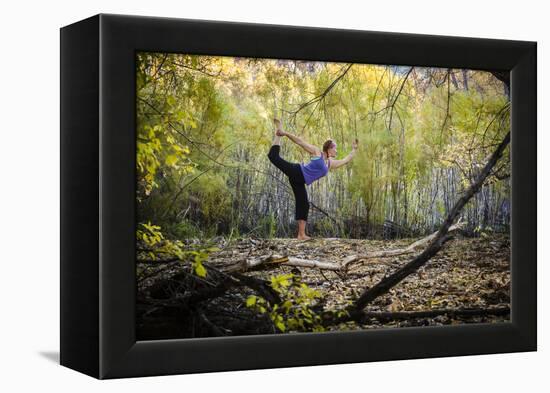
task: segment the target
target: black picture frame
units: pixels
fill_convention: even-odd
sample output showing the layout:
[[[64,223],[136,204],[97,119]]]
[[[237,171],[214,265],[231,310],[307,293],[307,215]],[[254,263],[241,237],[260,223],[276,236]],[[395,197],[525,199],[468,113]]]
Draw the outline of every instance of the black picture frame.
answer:
[[[328,29],[101,14],[61,28],[61,364],[97,378],[108,378],[313,365],[527,351],[536,349],[536,42],[530,42]],[[371,330],[367,331],[296,334],[151,341],[135,341],[135,226],[136,222],[135,187],[136,122],[135,117],[135,64],[137,51],[164,52],[381,64],[428,66],[510,71],[511,101],[512,228],[511,235],[511,322],[507,323]]]

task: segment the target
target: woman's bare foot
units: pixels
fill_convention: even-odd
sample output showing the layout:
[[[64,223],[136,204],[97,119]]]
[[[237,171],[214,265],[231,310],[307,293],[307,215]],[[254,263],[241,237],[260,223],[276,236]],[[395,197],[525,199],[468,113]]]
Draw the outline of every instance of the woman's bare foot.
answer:
[[[310,237],[306,235],[306,224],[307,224],[306,220],[297,220],[298,227],[298,231],[297,238],[299,240],[303,240],[303,241],[311,239]]]
[[[276,118],[274,118],[273,121],[275,125],[276,129],[276,130],[275,134],[278,136],[284,136],[285,134],[282,128],[282,126],[280,120]]]

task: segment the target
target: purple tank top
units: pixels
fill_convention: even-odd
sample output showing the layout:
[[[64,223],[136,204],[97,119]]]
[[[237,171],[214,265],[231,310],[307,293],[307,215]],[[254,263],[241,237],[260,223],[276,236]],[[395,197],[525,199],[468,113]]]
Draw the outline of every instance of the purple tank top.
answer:
[[[306,165],[300,164],[305,181],[307,185],[309,185],[320,178],[324,176],[328,173],[328,168],[323,158],[321,157],[313,157],[310,162]]]

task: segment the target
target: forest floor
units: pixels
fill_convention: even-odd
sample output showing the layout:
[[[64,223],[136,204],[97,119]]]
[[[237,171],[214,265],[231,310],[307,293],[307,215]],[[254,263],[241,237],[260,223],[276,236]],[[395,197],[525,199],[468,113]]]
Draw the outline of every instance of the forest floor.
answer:
[[[469,238],[458,236],[446,243],[442,250],[417,272],[412,274],[384,295],[376,299],[366,307],[367,312],[407,312],[449,309],[488,309],[510,305],[510,243],[508,235],[492,234],[484,237]],[[264,266],[260,269],[246,272],[247,276],[268,280],[275,275],[292,273],[311,288],[320,292],[324,310],[341,310],[351,304],[365,288],[371,287],[409,261],[422,251],[422,247],[414,253],[391,257],[368,259],[352,265],[344,271],[334,271],[274,264]],[[282,255],[311,260],[338,262],[351,255],[363,254],[373,251],[399,249],[407,246],[418,239],[382,240],[338,239],[316,238],[305,242],[292,239],[249,239],[235,240],[229,244],[220,243],[220,250],[209,255],[208,263],[219,268],[245,258],[261,258],[271,255]],[[225,332],[230,335],[275,333],[259,323],[264,320],[244,305],[248,296],[254,293],[249,289],[235,288],[201,306],[201,315],[207,325],[220,327],[216,332]],[[332,326],[328,330],[368,329],[386,327],[428,326],[469,323],[488,323],[509,321],[509,314],[499,316],[493,315],[460,316],[446,314],[433,317],[411,318],[391,320],[370,319],[364,323],[350,322]],[[209,329],[198,329],[196,320],[190,328],[181,317],[166,322],[171,328],[156,327],[154,318],[138,318],[138,335],[143,339],[207,336]],[[141,284],[140,292],[146,293],[155,280]],[[164,277],[177,275],[178,267],[163,273]],[[160,314],[160,318],[170,318]],[[181,324],[179,329],[173,324]]]

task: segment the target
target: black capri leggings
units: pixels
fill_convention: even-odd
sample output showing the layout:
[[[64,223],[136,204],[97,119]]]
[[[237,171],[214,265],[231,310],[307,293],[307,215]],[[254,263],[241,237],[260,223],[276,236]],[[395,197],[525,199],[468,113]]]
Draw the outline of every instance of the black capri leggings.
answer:
[[[305,185],[305,180],[300,165],[296,163],[291,163],[280,157],[280,145],[273,145],[268,153],[268,157],[270,161],[288,177],[291,186],[295,197],[295,207],[296,205],[295,216],[295,220],[303,220],[307,221],[309,209],[308,197]]]

